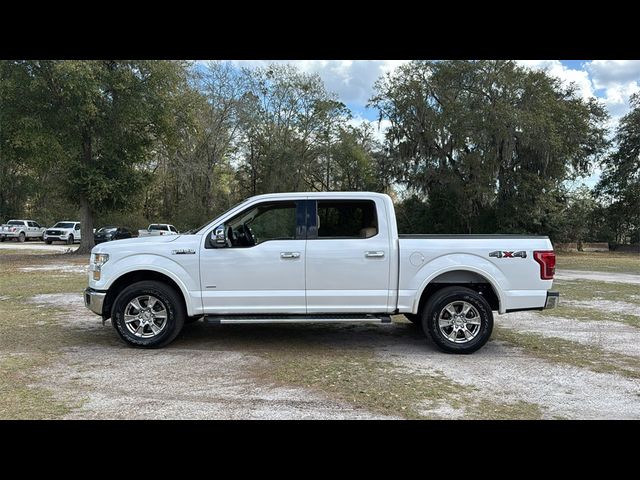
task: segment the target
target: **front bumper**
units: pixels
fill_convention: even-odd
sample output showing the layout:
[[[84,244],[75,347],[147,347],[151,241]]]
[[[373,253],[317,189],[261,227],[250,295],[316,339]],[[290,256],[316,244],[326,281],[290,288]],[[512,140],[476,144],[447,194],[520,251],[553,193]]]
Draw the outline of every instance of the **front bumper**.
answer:
[[[95,290],[91,288],[87,288],[84,292],[84,300],[85,306],[93,312],[101,316],[103,312],[103,305],[105,297],[107,292]]]
[[[559,303],[560,296],[559,292],[552,291],[548,291],[547,294],[547,298],[545,304],[544,309],[548,309],[555,308]]]

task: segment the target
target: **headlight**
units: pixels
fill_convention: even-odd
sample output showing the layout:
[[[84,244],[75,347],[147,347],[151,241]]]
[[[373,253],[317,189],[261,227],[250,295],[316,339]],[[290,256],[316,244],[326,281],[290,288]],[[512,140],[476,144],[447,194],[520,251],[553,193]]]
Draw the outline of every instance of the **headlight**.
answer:
[[[109,255],[107,254],[103,254],[99,253],[93,255],[92,262],[95,266],[99,268],[105,264],[108,260],[109,259]]]
[[[98,281],[101,277],[101,267],[107,262],[109,258],[109,254],[92,254],[90,265],[90,269],[92,272],[92,279]]]

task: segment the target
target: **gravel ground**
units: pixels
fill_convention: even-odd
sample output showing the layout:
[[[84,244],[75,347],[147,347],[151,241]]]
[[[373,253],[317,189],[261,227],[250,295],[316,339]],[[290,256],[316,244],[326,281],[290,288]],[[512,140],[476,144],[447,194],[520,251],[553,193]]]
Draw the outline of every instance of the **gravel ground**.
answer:
[[[598,419],[640,419],[640,383],[636,380],[631,380],[614,375],[597,373],[574,367],[555,364],[532,358],[519,349],[493,340],[471,356],[449,355],[445,357],[430,345],[426,347],[420,342],[410,343],[402,341],[389,346],[386,352],[380,352],[381,357],[387,361],[406,366],[417,372],[431,371],[440,372],[456,382],[477,388],[478,395],[499,401],[525,401],[541,405],[545,418]]]
[[[249,347],[244,351],[246,340],[259,344],[261,336],[265,338],[265,348],[282,343],[326,342],[342,349],[370,348],[383,362],[424,373],[440,373],[457,383],[477,389],[477,396],[496,401],[524,401],[540,405],[545,419],[558,417],[591,419],[640,418],[640,383],[617,375],[596,373],[576,367],[555,364],[533,358],[520,349],[494,340],[472,356],[444,355],[424,339],[418,330],[408,325],[306,326],[217,326],[200,322],[186,328],[185,334],[169,347],[161,350],[144,351],[128,348],[119,342],[109,322],[103,327],[97,317],[82,308],[82,297],[77,294],[37,295],[31,300],[44,308],[49,305],[68,308],[74,313],[60,318],[62,326],[94,337],[94,342],[65,350],[61,358],[41,372],[42,385],[61,399],[84,399],[84,404],[65,418],[120,418],[303,419],[386,418],[331,399],[309,389],[278,386],[255,377],[251,372],[265,361]],[[496,322],[504,327],[574,340],[629,355],[640,355],[636,329],[613,322],[583,322],[551,317],[535,318],[533,313],[522,312],[515,315],[498,316]],[[464,418],[464,411],[444,405],[427,413],[442,418]]]
[[[596,272],[573,270],[558,270],[555,276],[555,280],[589,280],[605,282],[615,282],[636,284],[640,284],[640,275],[620,273]]]
[[[386,325],[217,325],[200,322],[188,326],[175,342],[161,350],[133,350],[120,342],[109,321],[103,327],[99,318],[84,308],[82,295],[78,292],[37,295],[30,299],[36,309],[54,307],[68,312],[53,319],[72,336],[72,344],[39,370],[32,385],[46,388],[58,399],[77,406],[65,418],[123,419],[128,418],[227,419],[350,419],[393,418],[339,400],[311,385],[304,387],[275,382],[269,375],[269,365],[279,351],[291,348],[300,352],[365,352],[382,364],[408,372],[408,379],[415,373],[443,375],[456,385],[473,389],[474,398],[499,403],[527,402],[539,406],[543,418],[602,419],[640,419],[640,380],[611,373],[598,373],[580,367],[541,359],[518,347],[494,339],[472,356],[445,355],[427,341],[419,329],[405,323]],[[603,320],[581,321],[527,312],[496,316],[496,325],[513,331],[563,339],[597,347],[613,354],[640,357],[637,328],[604,319],[630,303],[594,301],[580,304],[603,312]],[[465,407],[444,404],[423,408],[424,415],[437,418],[465,418]],[[587,279],[628,282],[627,277],[640,277],[626,274],[571,271],[572,279]],[[78,275],[84,266],[74,266],[66,273]],[[56,272],[62,265],[51,264],[41,268]],[[41,267],[24,267],[31,273]]]
[[[30,241],[21,243],[13,241],[0,242],[0,250],[6,249],[7,250],[23,250],[27,251],[29,250],[48,251],[52,253],[65,253],[70,250],[75,251],[80,245],[72,245],[56,244],[48,245],[44,242]]]
[[[65,351],[63,361],[41,372],[46,380],[41,385],[53,390],[60,399],[84,397],[84,405],[65,417],[71,419],[332,419],[374,419],[391,418],[356,410],[348,405],[334,401],[310,390],[257,383],[250,373],[263,360],[251,354],[225,350],[189,350],[179,346],[158,351],[139,351],[125,347],[86,346]]]
[[[604,350],[622,354],[640,357],[639,329],[619,322],[602,320],[592,321],[576,320],[539,314],[532,312],[516,312],[495,317],[496,325],[526,333],[534,333],[549,337],[560,338],[598,347]],[[581,305],[588,302],[580,302]]]
[[[18,269],[21,271],[27,272],[40,271],[51,271],[57,273],[88,273],[88,265],[80,265],[58,264],[49,264],[40,266],[22,267]]]

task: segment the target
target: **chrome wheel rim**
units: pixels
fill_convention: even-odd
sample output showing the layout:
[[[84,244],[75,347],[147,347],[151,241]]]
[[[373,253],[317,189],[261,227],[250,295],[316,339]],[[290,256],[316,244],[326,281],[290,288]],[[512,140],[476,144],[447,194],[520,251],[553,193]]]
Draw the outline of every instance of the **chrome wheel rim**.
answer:
[[[157,298],[151,295],[142,295],[136,297],[129,302],[125,308],[124,315],[124,322],[129,332],[138,337],[143,338],[148,338],[156,336],[162,332],[166,326],[167,320],[167,309],[163,302]]]
[[[449,341],[453,343],[467,343],[474,339],[479,333],[481,325],[481,318],[477,309],[469,303],[464,301],[454,301],[445,306],[441,311],[438,318],[438,323],[439,329],[443,336]]]

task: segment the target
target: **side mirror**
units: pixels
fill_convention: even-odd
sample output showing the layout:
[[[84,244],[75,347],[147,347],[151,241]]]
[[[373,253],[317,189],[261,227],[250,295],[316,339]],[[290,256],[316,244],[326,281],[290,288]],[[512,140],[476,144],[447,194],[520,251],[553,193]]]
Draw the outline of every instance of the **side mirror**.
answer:
[[[219,226],[218,226],[211,232],[210,243],[213,248],[219,248],[227,246],[226,230],[224,224]]]

